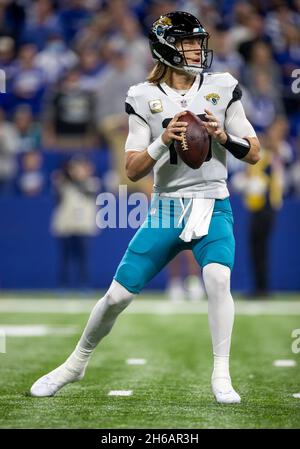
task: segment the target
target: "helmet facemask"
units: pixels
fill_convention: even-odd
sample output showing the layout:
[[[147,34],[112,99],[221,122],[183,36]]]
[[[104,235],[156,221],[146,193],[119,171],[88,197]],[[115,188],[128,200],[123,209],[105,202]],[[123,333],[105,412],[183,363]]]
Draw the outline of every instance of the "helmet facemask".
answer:
[[[190,36],[184,37],[179,40],[176,45],[177,51],[182,55],[183,59],[183,64],[179,67],[174,67],[179,70],[190,74],[195,75],[202,73],[204,69],[209,68],[212,62],[212,51],[208,49],[208,36],[202,37],[204,36],[199,36]],[[191,53],[195,53],[195,49],[184,49],[183,41],[189,39],[199,39],[199,56],[200,60],[199,63],[189,63],[187,59],[190,52]]]

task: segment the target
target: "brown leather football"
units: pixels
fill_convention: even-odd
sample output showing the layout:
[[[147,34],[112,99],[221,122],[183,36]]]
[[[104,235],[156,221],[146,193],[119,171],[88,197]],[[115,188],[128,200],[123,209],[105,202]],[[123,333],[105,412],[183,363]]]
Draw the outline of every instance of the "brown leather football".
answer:
[[[183,141],[174,140],[175,149],[180,157],[190,168],[195,169],[199,169],[207,157],[209,151],[209,147],[210,143],[208,133],[204,125],[202,120],[190,111],[186,111],[188,112],[180,118],[180,121],[187,122],[186,133],[181,133],[183,136]]]

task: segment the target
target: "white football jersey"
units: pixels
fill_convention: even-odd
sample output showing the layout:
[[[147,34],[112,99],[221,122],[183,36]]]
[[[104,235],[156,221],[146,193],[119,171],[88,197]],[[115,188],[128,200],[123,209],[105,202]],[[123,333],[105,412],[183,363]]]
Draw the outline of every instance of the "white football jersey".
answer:
[[[149,125],[151,133],[150,144],[161,134],[175,114],[184,110],[188,110],[201,117],[205,113],[204,109],[209,109],[218,119],[223,127],[230,132],[226,124],[226,112],[231,103],[241,98],[241,91],[238,86],[238,81],[228,73],[205,73],[197,76],[191,88],[183,95],[171,88],[165,83],[155,85],[145,82],[130,87],[126,100],[126,113],[135,114],[144,120]],[[168,196],[194,196],[219,199],[226,198],[229,194],[226,183],[227,176],[226,159],[227,150],[214,139],[210,139],[210,148],[207,159],[199,169],[193,169],[187,166],[177,154],[173,144],[171,144],[169,149],[157,162],[154,167],[154,192],[163,193],[168,193]]]

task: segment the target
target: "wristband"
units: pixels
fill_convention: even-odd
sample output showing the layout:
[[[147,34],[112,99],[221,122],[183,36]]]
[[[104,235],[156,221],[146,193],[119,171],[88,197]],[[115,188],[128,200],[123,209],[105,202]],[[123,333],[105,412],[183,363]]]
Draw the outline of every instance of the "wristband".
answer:
[[[238,159],[241,159],[245,157],[248,153],[250,149],[250,144],[248,140],[234,136],[230,134],[226,133],[227,137],[227,141],[223,144],[222,144],[232,155]]]
[[[169,150],[169,147],[163,143],[161,136],[161,134],[155,141],[150,144],[147,150],[148,154],[150,155],[152,159],[156,160],[156,161],[160,159],[160,158],[165,152],[165,151]]]

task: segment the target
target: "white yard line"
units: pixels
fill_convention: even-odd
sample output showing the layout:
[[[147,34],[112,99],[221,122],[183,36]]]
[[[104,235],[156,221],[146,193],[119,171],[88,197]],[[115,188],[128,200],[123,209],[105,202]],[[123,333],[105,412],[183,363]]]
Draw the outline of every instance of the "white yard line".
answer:
[[[58,335],[69,335],[73,334],[77,332],[77,328],[72,326],[66,327],[57,327],[45,325],[5,325],[0,324],[0,329],[1,335],[5,335],[5,337],[31,337],[35,336]]]
[[[126,362],[129,365],[145,365],[147,363],[146,359],[136,358],[129,358],[131,359],[127,359]]]
[[[108,396],[131,396],[133,392],[132,390],[111,390],[108,394]]]
[[[273,363],[274,366],[277,367],[295,367],[296,365],[296,361],[291,359],[283,359],[281,360],[275,360]]]
[[[97,300],[51,299],[28,299],[15,298],[11,299],[0,299],[0,313],[34,313],[57,314],[75,314],[90,313]],[[145,299],[141,296],[136,298],[130,306],[126,309],[124,313],[135,314],[155,314],[159,315],[188,314],[207,314],[207,302],[189,303],[174,304],[166,300]],[[252,302],[248,301],[237,300],[235,303],[236,314],[241,315],[300,315],[300,301],[279,301],[264,300]]]
[[[10,299],[0,300],[0,312],[5,313],[47,313],[58,313],[75,314],[88,313],[94,305],[96,301],[86,300],[88,301],[83,300],[53,299],[31,299],[21,299],[17,298],[15,299]]]

